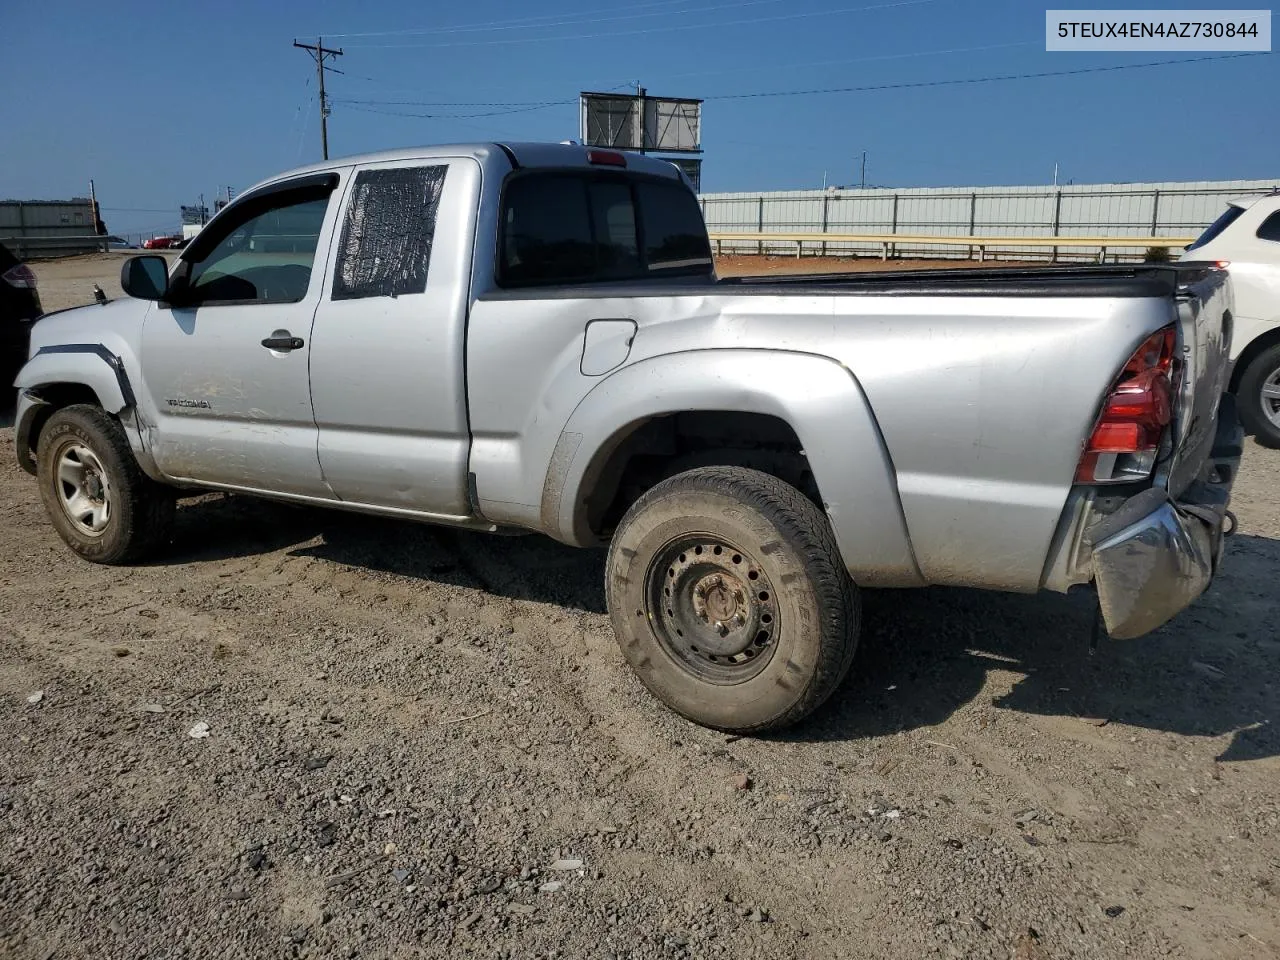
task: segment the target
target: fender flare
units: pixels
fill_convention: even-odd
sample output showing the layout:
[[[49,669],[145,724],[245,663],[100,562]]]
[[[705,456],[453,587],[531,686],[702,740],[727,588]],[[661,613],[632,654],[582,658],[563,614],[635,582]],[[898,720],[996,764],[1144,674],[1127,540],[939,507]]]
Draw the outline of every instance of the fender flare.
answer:
[[[21,369],[14,383],[20,393],[15,418],[15,445],[20,465],[28,472],[35,473],[35,465],[31,453],[31,434],[42,412],[50,405],[41,394],[41,387],[70,384],[86,387],[94,392],[102,409],[118,417],[130,410],[137,411],[137,399],[122,358],[101,343],[50,344],[40,348]],[[154,476],[150,458],[143,445],[140,430],[127,428],[126,434],[144,472]]]
[[[83,385],[93,389],[105,411],[116,415],[127,406],[136,406],[136,398],[122,359],[102,344],[60,344],[41,347],[22,369],[14,384],[21,391],[32,391],[38,395],[40,386],[59,383],[73,383]]]
[[[561,433],[548,469],[543,498],[543,526],[550,535],[567,543],[585,546],[599,542],[586,523],[585,498],[597,471],[627,435],[651,418],[683,412],[726,410],[771,415],[791,425],[809,460],[846,567],[857,583],[870,586],[915,586],[925,583],[912,552],[891,458],[863,390],[850,370],[830,358],[798,352],[746,349],[728,349],[664,354],[633,363],[606,377],[579,402]]]

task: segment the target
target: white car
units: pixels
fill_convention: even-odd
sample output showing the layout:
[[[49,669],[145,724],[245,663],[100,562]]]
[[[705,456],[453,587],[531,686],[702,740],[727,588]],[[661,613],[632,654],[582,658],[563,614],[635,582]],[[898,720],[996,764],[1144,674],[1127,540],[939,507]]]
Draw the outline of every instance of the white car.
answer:
[[[1227,262],[1234,290],[1235,308],[1231,349],[1233,368],[1230,384],[1238,399],[1240,419],[1261,445],[1280,449],[1280,190],[1265,196],[1232,201],[1227,209],[1187,250],[1182,260]]]

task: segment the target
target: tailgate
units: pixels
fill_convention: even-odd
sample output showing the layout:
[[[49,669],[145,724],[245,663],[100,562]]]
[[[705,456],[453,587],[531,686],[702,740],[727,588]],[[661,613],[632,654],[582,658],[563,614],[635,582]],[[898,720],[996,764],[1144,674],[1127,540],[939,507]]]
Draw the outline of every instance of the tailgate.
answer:
[[[1227,272],[1212,264],[1188,263],[1177,268],[1177,291],[1175,299],[1182,371],[1174,404],[1174,451],[1161,478],[1171,497],[1178,498],[1199,475],[1214,446],[1221,398],[1228,385],[1229,355],[1233,301]]]

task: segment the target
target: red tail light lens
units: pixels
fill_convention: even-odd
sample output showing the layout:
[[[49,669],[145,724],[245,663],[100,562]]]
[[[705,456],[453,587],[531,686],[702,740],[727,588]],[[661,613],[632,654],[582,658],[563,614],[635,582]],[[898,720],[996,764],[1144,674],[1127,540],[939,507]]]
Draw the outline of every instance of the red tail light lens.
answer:
[[[0,274],[0,278],[12,286],[19,289],[36,289],[37,281],[35,273],[25,264],[19,264]]]
[[[1176,330],[1171,326],[1154,334],[1141,344],[1125,365],[1117,382],[1107,396],[1100,416],[1088,440],[1077,470],[1076,483],[1125,482],[1149,475],[1165,429],[1172,422],[1174,383],[1176,375]]]

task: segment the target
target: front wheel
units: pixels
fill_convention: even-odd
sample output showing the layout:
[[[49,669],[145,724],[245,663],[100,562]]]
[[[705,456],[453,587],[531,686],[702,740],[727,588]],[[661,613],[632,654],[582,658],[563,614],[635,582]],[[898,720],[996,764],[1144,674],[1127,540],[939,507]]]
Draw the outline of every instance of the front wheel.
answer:
[[[44,507],[55,529],[75,553],[88,560],[105,564],[120,564],[139,559],[166,540],[172,525],[175,501],[173,491],[152,481],[139,468],[120,423],[100,409],[89,405],[74,405],[55,412],[41,430],[37,452],[37,478]]]
[[[1263,351],[1251,361],[1244,371],[1238,385],[1237,394],[1240,416],[1246,429],[1261,445],[1273,448],[1280,448],[1280,343]]]
[[[699,724],[731,732],[763,732],[794,724],[822,704],[840,684],[851,665],[859,629],[858,593],[841,561],[830,527],[820,509],[793,487],[763,472],[737,467],[705,467],[679,474],[651,488],[627,511],[611,542],[606,573],[607,602],[622,652],[649,691],[676,712]]]

